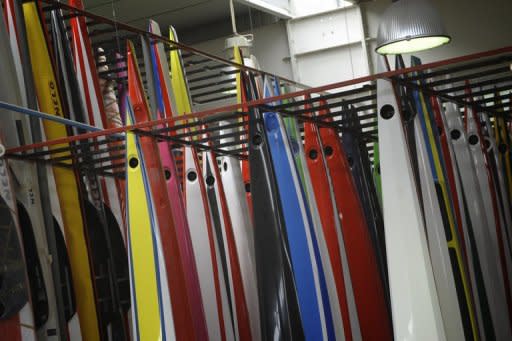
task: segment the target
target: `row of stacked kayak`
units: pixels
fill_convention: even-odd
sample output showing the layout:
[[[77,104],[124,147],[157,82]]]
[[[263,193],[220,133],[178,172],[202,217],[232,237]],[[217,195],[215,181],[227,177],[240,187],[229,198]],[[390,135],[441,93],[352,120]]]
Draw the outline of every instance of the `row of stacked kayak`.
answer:
[[[190,124],[190,128],[171,130],[166,119],[194,112],[180,50],[167,50],[162,42],[148,35],[129,41],[115,54],[93,48],[85,16],[67,16],[57,7],[42,12],[41,2],[5,1],[0,26],[3,77],[0,81],[0,101],[70,120],[66,125],[29,116],[15,110],[1,110],[1,143],[7,148],[53,140],[57,142],[36,152],[49,157],[47,163],[0,157],[1,209],[0,331],[9,340],[61,339],[80,340],[277,340],[400,340],[511,340],[511,216],[512,176],[509,127],[502,116],[490,117],[469,104],[463,109],[412,88],[380,79],[377,84],[378,139],[372,164],[366,146],[371,141],[360,126],[357,108],[342,103],[341,137],[326,103],[307,97],[293,103],[307,120],[279,112],[288,104],[277,100],[263,107],[247,105],[241,119],[216,123],[219,136],[213,137],[211,125]],[[277,79],[243,71],[236,75],[237,99],[242,103],[278,96],[284,91]],[[72,136],[161,119],[162,125],[124,133],[71,140]],[[228,146],[240,134],[247,139],[247,158],[238,159],[211,143],[215,139]],[[101,77],[116,63],[117,82]],[[149,21],[148,32],[161,36],[157,22]],[[234,61],[243,64],[241,51],[234,48]],[[82,9],[81,0],[71,0],[70,5]],[[177,41],[176,33],[171,27],[168,38]],[[123,169],[122,176],[108,170]],[[397,58],[397,69],[405,65]],[[171,143],[178,138],[188,143]]]
[[[461,107],[454,103],[443,101],[431,93],[437,90],[425,80],[431,78],[419,72],[413,72],[390,81],[378,80],[379,177],[381,182],[391,300],[395,339],[463,340],[507,340],[511,338],[511,232],[511,216],[512,180],[510,151],[510,125],[505,120],[505,112],[499,112],[492,116],[477,104],[481,98],[472,96],[470,83],[460,86],[465,93],[466,104]],[[503,94],[493,90],[491,84],[490,101],[498,108]],[[396,69],[404,68],[404,62],[399,55],[396,59]],[[411,57],[411,67],[418,67],[421,63],[418,58]],[[430,92],[418,91],[425,86],[431,86]],[[387,71],[383,61],[380,71]]]
[[[343,142],[335,129],[320,129],[311,122],[306,125],[304,146],[298,120],[252,108],[247,120],[250,155],[245,161],[210,150],[173,146],[167,141],[131,132],[73,143],[62,139],[96,129],[111,128],[193,112],[180,51],[172,49],[167,57],[163,44],[145,37],[134,43],[127,41],[126,55],[115,56],[125,82],[112,83],[98,76],[105,68],[105,58],[96,62],[84,17],[71,17],[69,30],[63,15],[57,8],[45,16],[37,2],[6,1],[2,37],[6,66],[1,100],[75,122],[67,126],[6,110],[2,126],[7,148],[48,140],[62,140],[40,152],[50,155],[53,166],[10,159],[4,175],[12,201],[9,205],[13,254],[3,261],[16,263],[17,280],[3,287],[4,292],[20,287],[0,325],[14,339],[180,339],[221,340],[246,339],[392,339],[382,220],[365,144],[357,135],[345,134]],[[248,101],[277,95],[282,91],[278,80],[241,73],[236,78],[239,101]],[[109,154],[99,168],[107,170],[126,165],[124,177],[105,176],[95,168],[83,164],[95,165],[102,145],[108,145]],[[220,133],[228,137],[236,133],[228,121]],[[208,129],[201,127],[203,133],[183,131],[184,136],[208,136]],[[150,21],[149,32],[160,35],[158,24]],[[137,53],[141,53],[146,77],[142,78]],[[242,64],[241,52],[235,47],[235,60]],[[352,155],[346,156],[343,144],[351,145]],[[176,40],[176,33],[171,29],[169,38]],[[79,0],[70,4],[82,8]],[[80,158],[80,166],[71,159]]]

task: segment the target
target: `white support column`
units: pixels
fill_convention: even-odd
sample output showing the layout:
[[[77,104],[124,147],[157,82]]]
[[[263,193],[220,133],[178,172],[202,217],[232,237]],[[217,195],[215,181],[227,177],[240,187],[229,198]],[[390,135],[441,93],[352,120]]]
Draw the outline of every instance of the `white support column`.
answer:
[[[287,21],[287,31],[290,49],[290,56],[293,73],[296,81],[313,86],[364,76],[370,74],[370,67],[364,27],[361,12],[360,6],[348,5],[348,6],[296,17]]]

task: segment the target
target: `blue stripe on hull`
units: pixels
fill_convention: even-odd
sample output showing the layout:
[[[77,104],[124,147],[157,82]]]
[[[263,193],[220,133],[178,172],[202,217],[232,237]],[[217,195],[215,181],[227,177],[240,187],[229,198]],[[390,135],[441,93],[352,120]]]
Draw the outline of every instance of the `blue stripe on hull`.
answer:
[[[294,183],[294,177],[298,178],[295,168],[290,165],[284,140],[280,128],[280,123],[276,114],[272,113],[264,113],[264,122],[273,164],[275,171],[285,222],[289,247],[297,290],[297,294],[305,336],[307,340],[324,340],[323,328],[324,329],[317,290],[317,285],[314,278],[319,275],[315,273],[316,262],[308,244],[307,229],[311,229],[303,211],[301,204],[303,200]]]

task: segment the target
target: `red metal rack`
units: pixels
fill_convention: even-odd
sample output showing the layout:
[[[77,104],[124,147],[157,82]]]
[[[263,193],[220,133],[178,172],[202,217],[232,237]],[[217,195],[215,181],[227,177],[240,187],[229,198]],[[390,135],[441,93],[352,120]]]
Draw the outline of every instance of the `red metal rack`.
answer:
[[[477,111],[484,111],[492,115],[504,115],[510,120],[512,84],[512,46],[403,69],[390,71],[317,87],[311,88],[279,76],[232,62],[194,48],[88,12],[79,10],[54,0],[41,0],[44,13],[57,9],[62,11],[66,20],[76,16],[85,16],[94,48],[102,48],[104,52],[95,51],[97,58],[101,55],[108,60],[96,66],[108,66],[108,71],[99,72],[99,77],[112,82],[117,86],[127,80],[118,74],[124,70],[118,66],[117,54],[124,56],[127,38],[136,43],[136,48],[140,49],[139,40],[143,38],[164,43],[167,50],[177,49],[182,52],[190,93],[194,104],[207,105],[209,109],[187,114],[178,118],[156,120],[113,129],[106,129],[14,148],[6,150],[7,157],[43,162],[82,169],[93,170],[99,174],[110,176],[124,176],[124,165],[118,162],[104,166],[105,161],[124,158],[123,132],[129,131],[152,136],[156,139],[170,141],[173,146],[192,145],[201,150],[212,149],[219,155],[233,155],[240,158],[247,157],[247,122],[242,120],[250,109],[276,112],[284,116],[294,116],[301,122],[312,121],[319,125],[335,127],[341,134],[348,130],[355,131],[368,146],[369,156],[373,154],[373,143],[377,137],[376,79],[385,79],[407,87],[416,88],[445,100],[455,102],[462,106],[472,104]],[[234,81],[236,74],[241,72],[249,73],[257,77],[270,77],[292,91],[279,96],[237,104]],[[229,137],[220,132],[228,127],[234,128]],[[46,147],[67,143],[63,148],[50,150]],[[469,98],[465,91],[468,87],[472,90],[474,101]],[[89,148],[88,155],[84,155],[84,143],[96,148]],[[8,107],[13,110],[29,112],[27,109]],[[321,115],[311,116],[310,113],[321,111]],[[233,103],[219,106],[219,101]],[[109,141],[119,141],[114,148]],[[304,109],[306,104],[310,104],[310,109]],[[73,126],[73,121],[64,123]],[[228,137],[232,139],[228,142],[223,142]],[[156,129],[160,124],[165,127]]]

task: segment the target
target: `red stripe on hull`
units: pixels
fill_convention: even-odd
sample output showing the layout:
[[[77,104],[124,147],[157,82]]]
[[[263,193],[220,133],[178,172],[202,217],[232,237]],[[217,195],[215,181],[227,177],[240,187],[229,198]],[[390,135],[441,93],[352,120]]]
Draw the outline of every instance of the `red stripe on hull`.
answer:
[[[313,185],[315,197],[319,212],[331,263],[336,286],[343,323],[345,337],[347,341],[352,341],[352,335],[345,283],[343,275],[343,269],[336,228],[336,212],[331,199],[330,186],[327,176],[328,176],[324,163],[321,146],[317,135],[318,131],[317,126],[311,123],[305,123],[304,130],[305,151],[307,159],[307,163]],[[310,157],[314,152],[318,153],[316,157]]]
[[[336,203],[341,222],[346,250],[360,324],[363,340],[393,340],[390,317],[386,305],[383,286],[377,264],[375,252],[373,248],[363,211],[345,154],[336,131],[330,128],[320,128],[321,140],[324,148],[330,147],[333,151],[331,155],[326,156],[328,168],[331,176]]]
[[[210,152],[214,165],[214,171],[217,179],[220,198],[220,202],[223,215],[229,255],[231,264],[231,273],[233,277],[233,281],[237,319],[238,323],[239,339],[248,341],[252,339],[246,301],[241,272],[235,241],[233,229],[228,208],[220,171],[216,164],[216,157],[214,153]]]
[[[156,142],[153,138],[141,136],[140,140],[143,153],[146,163],[148,178],[151,188],[156,216],[158,222],[167,277],[172,305],[176,336],[180,340],[199,340],[194,323],[193,314],[188,302],[184,271],[181,265],[181,257],[169,200],[167,194],[165,180]],[[149,117],[145,96],[139,75],[137,63],[133,51],[133,46],[128,41],[127,53],[129,97],[132,101],[136,122],[148,121]]]
[[[217,305],[217,311],[219,318],[220,329],[221,335],[221,340],[224,341],[226,340],[225,322],[222,306],[222,300],[220,288],[219,274],[217,264],[217,256],[215,250],[214,232],[213,229],[212,222],[210,218],[210,209],[207,197],[207,193],[204,181],[198,181],[200,188],[203,205],[203,207],[205,214],[208,232],[208,239],[211,252],[213,273],[214,277],[215,293]],[[194,165],[197,170],[201,169],[196,149],[192,149],[193,157],[194,161]]]
[[[0,334],[2,340],[15,341],[22,341],[20,323],[19,319],[19,315],[15,315],[8,319],[0,321]]]

